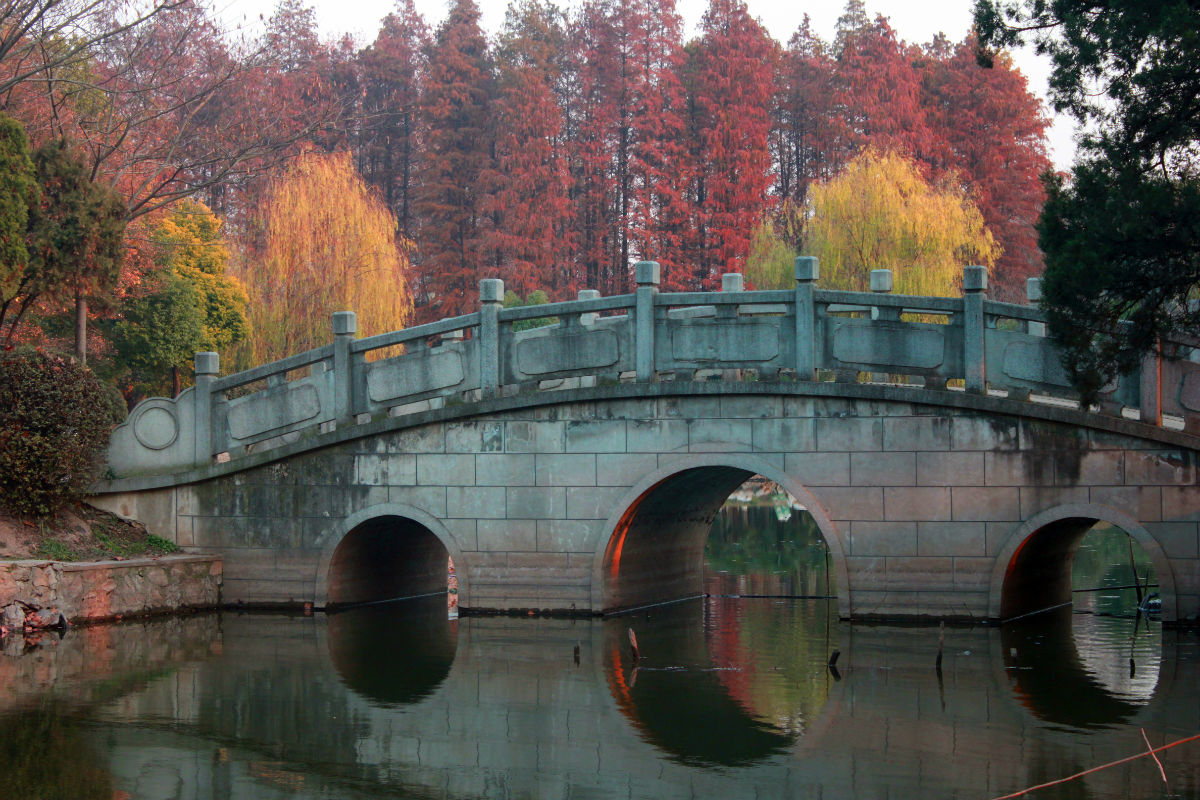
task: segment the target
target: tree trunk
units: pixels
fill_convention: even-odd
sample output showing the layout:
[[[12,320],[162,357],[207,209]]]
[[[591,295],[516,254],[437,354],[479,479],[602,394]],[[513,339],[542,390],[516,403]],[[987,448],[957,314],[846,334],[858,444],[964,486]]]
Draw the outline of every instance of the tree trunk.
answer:
[[[171,369],[172,383],[172,397],[177,398],[181,391],[181,380],[178,365],[173,365]]]
[[[87,349],[87,298],[78,286],[76,290],[75,339],[75,355],[81,365],[86,365]]]

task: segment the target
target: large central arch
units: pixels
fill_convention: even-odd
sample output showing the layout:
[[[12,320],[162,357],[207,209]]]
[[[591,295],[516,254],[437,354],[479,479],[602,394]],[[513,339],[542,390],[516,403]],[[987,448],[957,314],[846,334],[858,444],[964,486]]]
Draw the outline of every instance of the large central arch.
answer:
[[[748,478],[757,474],[777,483],[805,506],[817,525],[828,548],[837,586],[839,615],[850,616],[849,587],[845,551],[836,528],[811,492],[776,464],[758,456],[727,453],[703,453],[673,458],[624,494],[605,523],[604,534],[593,560],[591,607],[606,612],[693,596],[702,593],[703,550],[714,516],[732,492]]]

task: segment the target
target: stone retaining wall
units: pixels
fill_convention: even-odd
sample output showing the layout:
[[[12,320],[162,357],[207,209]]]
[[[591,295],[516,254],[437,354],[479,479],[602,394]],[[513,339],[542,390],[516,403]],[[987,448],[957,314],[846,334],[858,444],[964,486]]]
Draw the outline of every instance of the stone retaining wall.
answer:
[[[218,606],[223,575],[222,562],[219,556],[180,555],[122,561],[88,562],[62,562],[39,560],[0,562],[0,610],[16,604],[27,611],[42,609],[56,609],[71,623],[91,622],[121,617],[169,612],[186,609],[211,608]]]

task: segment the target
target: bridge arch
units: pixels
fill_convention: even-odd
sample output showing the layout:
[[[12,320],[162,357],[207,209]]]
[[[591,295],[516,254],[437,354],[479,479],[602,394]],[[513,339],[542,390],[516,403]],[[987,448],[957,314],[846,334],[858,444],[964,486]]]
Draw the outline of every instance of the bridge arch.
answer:
[[[1071,601],[1071,568],[1073,557],[1085,534],[1098,522],[1106,522],[1121,529],[1139,544],[1153,565],[1158,578],[1163,620],[1177,620],[1177,597],[1173,571],[1163,548],[1137,520],[1116,508],[1104,504],[1081,503],[1060,505],[1040,512],[1015,528],[1002,544],[994,563],[989,592],[989,617],[1003,620]]]
[[[446,586],[446,555],[455,562],[457,570],[460,603],[465,606],[470,596],[470,582],[458,544],[441,521],[420,508],[401,503],[381,503],[360,510],[346,517],[324,544],[318,564],[316,579],[317,605],[328,607],[426,593]],[[395,589],[403,593],[382,596]]]
[[[768,459],[739,453],[708,452],[677,456],[647,475],[621,497],[604,524],[602,536],[594,554],[591,588],[593,609],[608,611],[699,594],[704,545],[714,516],[732,492],[755,473],[777,483],[805,506],[812,516],[826,544],[835,578],[840,616],[850,616],[849,585],[844,547],[837,529],[814,495],[799,481]]]

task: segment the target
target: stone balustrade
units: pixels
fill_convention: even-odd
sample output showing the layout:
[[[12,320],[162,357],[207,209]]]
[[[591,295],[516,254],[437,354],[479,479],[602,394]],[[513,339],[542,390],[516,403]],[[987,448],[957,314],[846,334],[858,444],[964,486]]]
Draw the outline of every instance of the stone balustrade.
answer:
[[[960,391],[1066,405],[1076,400],[1057,351],[1045,334],[1045,317],[1035,304],[1041,293],[1036,278],[1028,285],[1029,306],[987,300],[987,269],[966,266],[961,298],[894,295],[889,271],[873,270],[869,293],[818,289],[819,267],[815,257],[796,258],[794,290],[745,291],[742,275],[724,275],[720,292],[662,293],[657,262],[639,262],[635,267],[636,291],[612,298],[584,289],[576,301],[503,309],[503,282],[493,279],[481,280],[479,312],[358,339],[354,312],[333,314],[333,343],[236,374],[220,377],[217,353],[195,355],[196,384],[174,399],[152,398],[140,403],[112,436],[108,462],[115,477],[177,473],[368,420],[521,393],[601,385],[606,382],[771,381],[887,382],[935,392]],[[1200,342],[1170,342],[1163,349],[1173,358],[1150,357],[1141,369],[1105,387],[1096,412],[1200,433]],[[518,323],[545,319],[552,323],[524,331]]]

